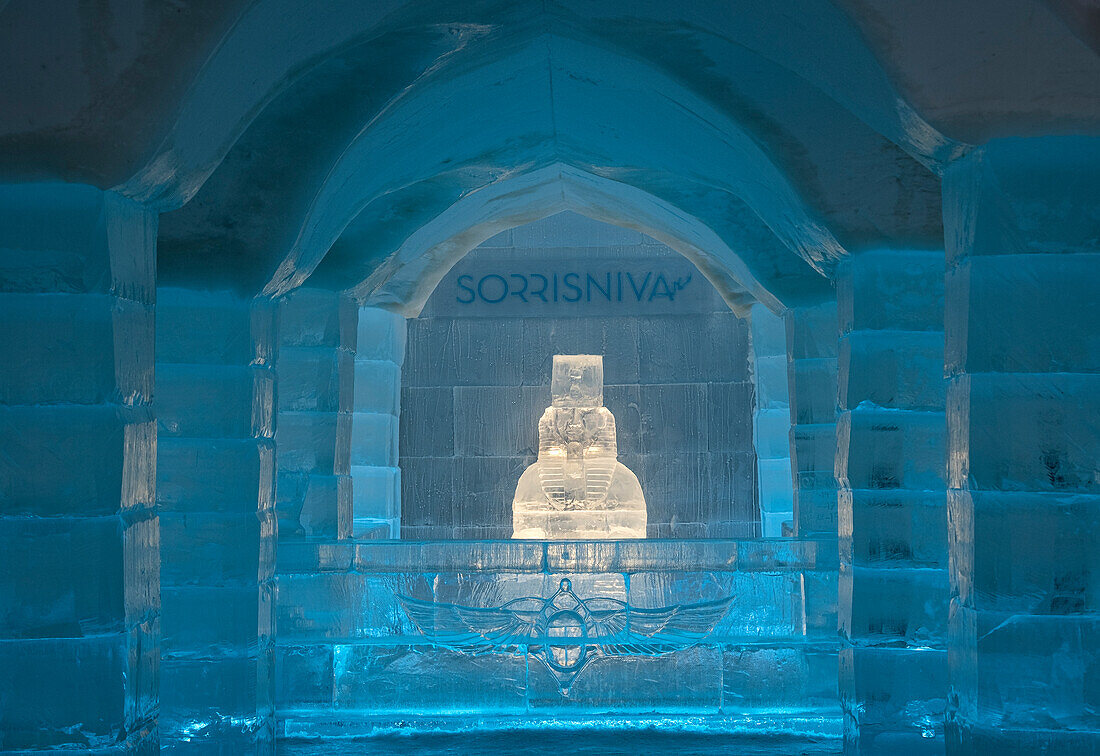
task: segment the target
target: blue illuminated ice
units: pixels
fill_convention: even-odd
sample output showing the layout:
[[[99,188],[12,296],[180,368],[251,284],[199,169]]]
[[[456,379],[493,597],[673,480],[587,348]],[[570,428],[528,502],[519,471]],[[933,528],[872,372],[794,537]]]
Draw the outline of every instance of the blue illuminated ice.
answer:
[[[603,374],[602,355],[554,355],[552,378],[552,405],[546,409],[539,421],[539,449],[537,461],[525,470],[518,483],[513,504],[513,538],[540,539],[600,539],[645,538],[647,514],[642,489],[635,474],[617,460],[617,442],[614,416],[603,405]]]

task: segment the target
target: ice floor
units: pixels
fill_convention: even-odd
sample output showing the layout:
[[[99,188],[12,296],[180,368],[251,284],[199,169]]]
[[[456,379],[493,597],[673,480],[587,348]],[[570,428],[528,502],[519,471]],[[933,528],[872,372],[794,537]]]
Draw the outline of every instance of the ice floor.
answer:
[[[442,733],[438,734],[394,735],[358,740],[311,741],[282,741],[277,751],[282,756],[341,756],[355,754],[370,754],[374,756],[405,756],[415,754],[494,754],[498,756],[560,756],[564,754],[588,754],[636,756],[647,754],[675,754],[683,756],[823,756],[842,753],[840,743],[834,739],[815,739],[798,736],[765,736],[750,734],[713,734],[649,731],[628,732],[612,731],[520,731],[471,734]]]

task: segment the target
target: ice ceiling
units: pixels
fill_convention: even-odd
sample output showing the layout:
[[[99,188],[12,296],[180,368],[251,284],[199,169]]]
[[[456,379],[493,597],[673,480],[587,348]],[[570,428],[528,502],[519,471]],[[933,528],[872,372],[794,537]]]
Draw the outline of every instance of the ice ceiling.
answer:
[[[1100,115],[1094,86],[1100,75],[1085,6],[1071,2],[948,2],[875,3],[810,0],[788,3],[384,2],[283,0],[217,3],[110,2],[91,9],[66,2],[13,1],[2,6],[0,93],[0,170],[22,180],[65,180],[110,188],[162,210],[157,270],[162,284],[219,283],[272,295],[304,282],[354,290],[395,308],[417,307],[426,295],[399,281],[410,272],[398,253],[418,229],[445,222],[448,209],[487,191],[481,219],[417,249],[421,277],[428,279],[496,229],[567,207],[642,227],[696,258],[734,302],[747,295],[776,308],[823,298],[832,264],[848,252],[884,245],[935,248],[943,241],[938,177],[944,162],[993,136],[1095,127]],[[698,260],[699,225],[721,238],[722,259]],[[591,189],[587,197],[569,189],[580,181]]]

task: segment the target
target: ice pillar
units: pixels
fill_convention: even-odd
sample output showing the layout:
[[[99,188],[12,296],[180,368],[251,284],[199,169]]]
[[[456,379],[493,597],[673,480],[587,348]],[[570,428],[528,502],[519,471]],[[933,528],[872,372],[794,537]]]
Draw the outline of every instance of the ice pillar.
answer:
[[[839,379],[836,468],[840,547],[839,626],[846,643],[841,652],[841,691],[848,753],[943,753],[943,713],[946,694],[947,540],[945,509],[945,384],[943,376],[943,300],[944,256],[943,252],[883,250],[858,254],[843,261],[837,271],[839,319],[838,372]]]
[[[358,308],[353,300],[336,292],[319,289],[297,289],[279,303],[279,324],[277,466],[278,471],[277,502],[280,538],[320,537],[345,539],[352,533],[352,482],[350,471],[354,361]]]
[[[160,443],[157,472],[162,535],[163,632],[161,697],[163,741],[177,750],[215,748],[236,753],[270,753],[273,748],[273,598],[275,542],[274,491],[274,304],[229,293],[163,288],[158,291],[156,375]]]
[[[835,477],[837,370],[837,304],[833,301],[817,305],[789,309],[785,315],[790,413],[790,450],[794,489],[794,523],[796,535],[836,539],[837,532],[837,510]],[[804,628],[807,632],[822,631],[832,633],[837,629],[837,574],[824,572],[804,575],[802,585]]]
[[[950,165],[944,177],[944,215],[948,252],[945,294],[948,452],[948,508],[951,592],[947,734],[948,752],[987,754],[1031,753],[1060,754],[1100,752],[1100,497],[1100,163],[1100,138],[999,139]]]
[[[791,419],[788,396],[787,357],[784,319],[772,313],[763,305],[757,304],[752,306],[750,314],[750,335],[752,350],[756,403],[754,418],[754,440],[757,462],[757,484],[763,537],[778,537],[783,535],[783,523],[793,522],[793,488],[790,449]]]
[[[157,697],[160,623],[159,526],[155,505],[156,427],[152,410],[156,216],[116,194],[82,186],[46,184],[0,187],[0,389],[0,748],[16,750],[67,746],[144,753],[157,751]]]
[[[836,437],[837,357],[836,302],[792,309],[786,313],[786,326],[790,415],[790,451],[793,471],[795,528],[798,535],[837,535],[836,483],[834,473]]]
[[[364,307],[359,309],[355,350],[352,431],[350,468],[352,485],[353,535],[358,538],[398,538],[400,529],[400,471],[398,467],[398,423],[401,387],[401,366],[403,362],[407,329],[405,317],[378,308]]]

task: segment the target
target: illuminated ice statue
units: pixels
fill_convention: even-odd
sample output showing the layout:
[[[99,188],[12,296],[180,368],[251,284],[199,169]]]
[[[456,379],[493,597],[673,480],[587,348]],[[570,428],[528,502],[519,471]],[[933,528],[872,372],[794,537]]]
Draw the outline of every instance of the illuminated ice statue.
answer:
[[[602,355],[555,355],[553,359],[552,386],[552,406],[546,409],[539,421],[539,449],[537,462],[526,469],[518,483],[513,505],[513,537],[523,539],[612,539],[645,537],[647,517],[643,492],[636,476],[617,460],[615,417],[603,405]]]

